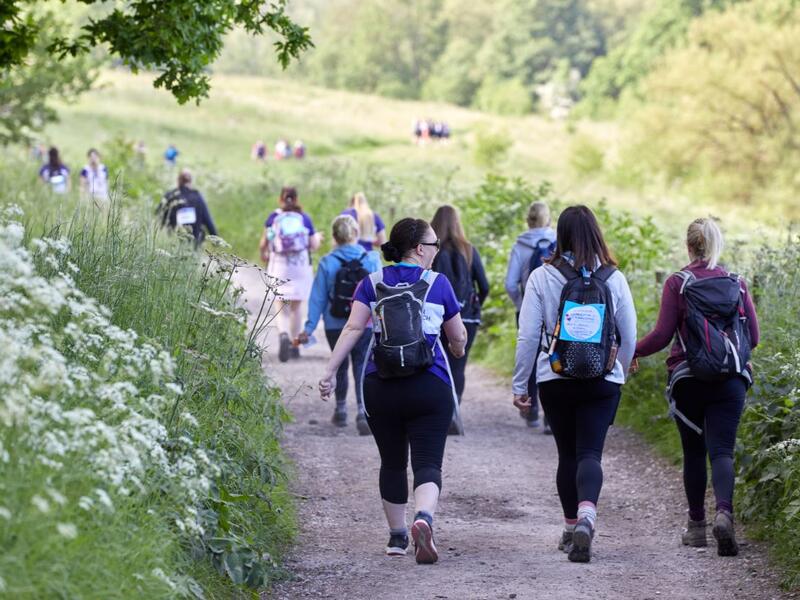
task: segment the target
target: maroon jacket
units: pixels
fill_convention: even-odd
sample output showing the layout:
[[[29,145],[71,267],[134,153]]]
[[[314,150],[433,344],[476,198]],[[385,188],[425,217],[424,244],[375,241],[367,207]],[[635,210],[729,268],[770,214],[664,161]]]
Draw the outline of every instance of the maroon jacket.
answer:
[[[680,327],[682,337],[686,337],[685,323],[686,307],[685,298],[679,293],[684,280],[678,275],[674,274],[667,279],[664,286],[658,319],[654,329],[637,343],[635,357],[643,357],[651,355],[665,348],[675,337],[676,329]],[[759,342],[760,332],[755,308],[745,282],[741,280],[744,293],[744,308],[750,335],[752,347],[756,347]],[[719,266],[709,270],[705,261],[694,261],[682,269],[691,271],[697,279],[715,276],[724,276],[728,274],[726,270]],[[667,368],[670,373],[685,359],[685,354],[679,342],[675,339],[666,362]]]

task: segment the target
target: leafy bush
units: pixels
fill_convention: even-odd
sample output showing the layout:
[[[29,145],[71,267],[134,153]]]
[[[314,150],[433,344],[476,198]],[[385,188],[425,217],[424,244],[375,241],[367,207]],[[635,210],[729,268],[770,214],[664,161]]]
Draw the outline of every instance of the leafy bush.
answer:
[[[503,81],[487,79],[477,91],[474,102],[475,106],[481,110],[502,115],[522,115],[530,113],[534,108],[531,94],[524,84],[516,78]]]
[[[475,135],[475,146],[473,152],[474,160],[478,165],[486,167],[492,167],[503,161],[508,153],[510,141],[506,133],[499,131],[493,131],[486,128],[480,128]]]
[[[569,162],[571,169],[578,175],[584,177],[593,175],[603,170],[604,162],[604,151],[590,138],[583,135],[578,135],[572,142],[570,147]]]
[[[4,395],[0,436],[6,460],[0,462],[0,484],[3,494],[0,534],[5,550],[0,562],[6,590],[42,597],[62,594],[107,597],[235,596],[240,593],[229,582],[263,588],[276,572],[276,561],[293,535],[293,513],[284,478],[285,467],[279,446],[279,434],[286,415],[278,401],[278,392],[263,379],[257,333],[267,324],[265,311],[249,335],[231,282],[233,270],[252,267],[218,249],[202,259],[182,239],[165,239],[152,228],[150,206],[100,212],[92,205],[85,207],[73,197],[54,198],[43,187],[31,189],[9,169],[4,172],[3,194],[17,185],[16,200],[30,207],[27,226],[6,224],[3,253],[3,296],[17,301],[3,304],[1,363],[8,382],[23,383]],[[268,285],[264,289],[266,309],[274,297]],[[31,238],[37,230],[45,234],[41,241]],[[48,211],[32,210],[49,202]],[[223,577],[212,575],[209,566],[215,567]]]

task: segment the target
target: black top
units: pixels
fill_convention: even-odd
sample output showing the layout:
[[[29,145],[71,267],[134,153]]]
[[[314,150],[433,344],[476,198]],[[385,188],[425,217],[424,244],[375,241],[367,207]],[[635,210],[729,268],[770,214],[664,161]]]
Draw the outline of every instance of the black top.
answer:
[[[462,254],[454,248],[448,247],[442,247],[433,262],[432,269],[446,276],[453,287],[461,307],[462,320],[466,322],[480,322],[481,316],[481,307],[489,293],[489,283],[478,251],[473,247],[472,263],[470,268]]]
[[[182,186],[166,193],[159,206],[158,212],[161,216],[161,224],[173,230],[180,225],[191,231],[197,244],[202,242],[205,236],[204,227],[210,235],[217,235],[217,231],[203,196],[195,189]]]

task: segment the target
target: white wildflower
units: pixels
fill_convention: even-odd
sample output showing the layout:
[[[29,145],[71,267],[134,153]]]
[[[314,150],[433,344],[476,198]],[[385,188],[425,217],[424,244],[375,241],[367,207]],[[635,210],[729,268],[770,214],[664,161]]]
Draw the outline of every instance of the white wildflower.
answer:
[[[31,500],[32,504],[41,512],[47,514],[50,510],[50,505],[47,500],[38,495],[34,495]]]
[[[0,506],[0,517],[1,517],[7,520],[10,520],[12,515],[11,511],[7,508],[3,506]]]
[[[57,490],[48,487],[47,492],[48,494],[55,503],[61,506],[65,506],[67,503],[67,498]]]
[[[78,506],[82,509],[86,511],[90,511],[94,506],[94,502],[92,498],[87,496],[82,496],[78,502]]]
[[[64,537],[68,539],[75,539],[78,534],[77,526],[72,523],[57,523],[56,527],[59,534]]]

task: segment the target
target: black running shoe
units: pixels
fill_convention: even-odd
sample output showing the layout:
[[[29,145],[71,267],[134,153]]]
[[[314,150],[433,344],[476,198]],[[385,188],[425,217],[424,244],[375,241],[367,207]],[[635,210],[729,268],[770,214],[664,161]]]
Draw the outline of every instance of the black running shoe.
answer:
[[[415,545],[415,556],[417,564],[434,564],[438,559],[438,552],[435,546],[431,523],[422,515],[417,515],[411,529],[411,535]]]
[[[368,423],[365,413],[358,413],[356,420],[356,427],[359,435],[364,436],[371,435],[371,430]]]
[[[335,410],[333,415],[331,421],[335,426],[340,427],[345,427],[347,424],[347,412],[340,410]]]
[[[288,335],[282,332],[279,339],[279,347],[278,358],[280,362],[287,362],[290,357],[291,346],[291,342]]]
[[[591,547],[594,531],[588,519],[583,518],[579,520],[575,527],[572,537],[572,545],[568,553],[568,559],[572,562],[588,563],[591,559]]]
[[[406,554],[409,543],[409,539],[407,535],[392,534],[386,547],[386,556],[405,556]]]

